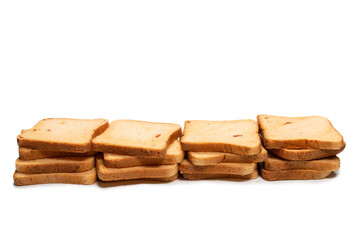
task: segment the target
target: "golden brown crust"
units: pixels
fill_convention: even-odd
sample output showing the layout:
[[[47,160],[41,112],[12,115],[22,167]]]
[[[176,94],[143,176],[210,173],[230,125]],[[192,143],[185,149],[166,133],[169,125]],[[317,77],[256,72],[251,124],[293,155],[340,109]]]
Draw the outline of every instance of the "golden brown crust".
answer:
[[[276,171],[277,170],[281,170],[302,169],[307,169],[321,171],[335,171],[339,169],[340,167],[340,159],[337,157],[331,157],[318,160],[293,161],[289,160],[284,160],[272,155],[269,155],[267,160],[265,161],[264,165],[266,170]]]
[[[275,155],[282,158],[286,160],[300,161],[307,160],[312,160],[325,158],[337,155],[338,154],[344,150],[345,146],[345,144],[342,149],[336,150],[330,150],[310,149],[283,149],[285,148],[279,149],[270,149],[269,151]]]
[[[88,171],[94,168],[95,164],[95,156],[91,157],[74,157],[52,158],[47,158],[36,160],[29,160],[25,161],[18,159],[16,161],[16,171],[20,173],[32,174],[47,173],[62,173],[83,172]]]
[[[19,147],[19,159],[24,160],[33,160],[45,158],[58,157],[86,157],[95,156],[97,152],[92,151],[83,153],[65,152],[53,151],[44,151],[36,149],[34,149]]]
[[[180,172],[183,173],[207,173],[228,174],[243,175],[247,175],[253,173],[253,171],[257,168],[257,164],[255,163],[219,163],[215,165],[202,166],[198,166],[194,165],[190,162],[187,160],[185,160],[181,163],[180,168]]]
[[[260,153],[256,155],[243,155],[226,153],[204,152],[189,152],[187,153],[188,159],[192,164],[200,166],[213,165],[220,163],[247,163],[264,162],[267,158],[267,153],[266,149],[262,147]]]
[[[283,180],[310,180],[321,179],[325,178],[330,175],[331,171],[321,171],[305,169],[288,170],[272,171],[267,170],[263,168],[262,167],[260,171],[263,179],[268,181]]]
[[[108,168],[104,165],[102,155],[98,155],[96,163],[97,171],[99,179],[103,181],[110,181],[129,180],[133,179],[156,178],[163,178],[170,177],[174,175],[178,172],[178,164],[166,165],[139,166],[126,168]]]
[[[138,166],[153,165],[166,164],[166,165],[170,164],[181,163],[184,158],[184,153],[181,148],[179,141],[175,139],[169,146],[166,151],[164,158],[148,157],[122,155],[104,153],[104,163],[106,167],[113,168],[131,167]]]
[[[75,173],[53,173],[31,174],[27,174],[15,172],[13,176],[14,180],[14,184],[18,186],[39,184],[54,183],[79,184],[88,185],[94,184],[97,180],[97,177],[95,167],[93,169],[85,172]]]
[[[258,172],[256,169],[253,173],[246,175],[225,174],[213,173],[184,173],[182,174],[185,179],[188,180],[200,180],[217,179],[230,180],[228,179],[239,180],[249,180],[258,178]]]

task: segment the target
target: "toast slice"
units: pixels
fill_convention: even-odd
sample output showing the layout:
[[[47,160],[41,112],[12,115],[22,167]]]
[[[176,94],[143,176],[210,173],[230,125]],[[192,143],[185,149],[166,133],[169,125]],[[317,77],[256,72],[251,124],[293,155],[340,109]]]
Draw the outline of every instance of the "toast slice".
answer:
[[[345,144],[342,149],[336,150],[330,150],[310,149],[287,149],[283,148],[281,149],[271,149],[270,152],[275,155],[283,159],[288,160],[298,161],[312,160],[325,158],[337,155],[338,154],[344,150],[345,146]]]
[[[260,153],[261,149],[261,143],[258,131],[258,125],[256,121],[250,120],[217,121],[193,120],[185,122],[184,134],[181,140],[182,149],[191,152],[221,152],[246,155],[255,155]]]
[[[47,173],[68,173],[89,171],[95,167],[95,157],[93,156],[91,157],[74,157],[52,158],[47,158],[29,161],[17,159],[16,162],[16,171],[20,173],[32,174]]]
[[[53,183],[57,183],[78,184],[89,185],[93,184],[97,181],[97,177],[95,168],[88,171],[77,173],[53,173],[31,174],[27,174],[15,172],[13,176],[14,180],[14,184],[18,186],[29,185],[40,184]]]
[[[339,169],[340,167],[340,159],[337,157],[331,157],[318,160],[293,161],[289,160],[283,160],[275,156],[271,155],[269,155],[267,159],[264,163],[265,169],[273,171],[282,170],[303,169],[307,169],[321,171],[335,171]]]
[[[102,156],[98,156],[97,159],[96,164],[98,176],[101,181],[117,181],[121,180],[142,179],[150,179],[154,178],[156,179],[163,178],[167,178],[173,176],[178,173],[178,164],[166,165],[140,166],[125,168],[108,168],[104,165]]]
[[[107,153],[104,153],[104,163],[106,167],[113,168],[131,167],[138,166],[151,165],[170,164],[181,163],[184,158],[184,153],[181,148],[180,142],[178,140],[174,140],[169,146],[164,157],[164,158],[145,157],[141,157],[124,155],[119,155]]]
[[[342,135],[334,128],[329,120],[323,117],[318,116],[302,117],[283,117],[267,115],[258,115],[257,117],[263,139],[264,144],[267,149],[279,149],[284,148],[291,149],[306,148],[328,150],[338,150],[344,148],[344,143]]]
[[[34,149],[19,147],[19,159],[24,160],[33,160],[45,158],[62,157],[86,157],[95,156],[97,152],[91,151],[83,153],[66,152],[52,151],[46,151]]]
[[[40,121],[32,128],[27,131],[23,131],[17,138],[18,145],[21,147],[49,151],[74,152],[84,153],[90,151],[92,138],[103,132],[107,128],[109,124],[108,120],[102,119],[78,119],[56,118],[50,118],[48,119],[44,119]]]
[[[332,171],[321,171],[305,169],[287,170],[272,171],[261,168],[261,175],[263,179],[268,181],[283,180],[310,180],[321,179],[325,178],[330,175]]]
[[[188,160],[184,160],[181,164],[180,167],[180,171],[182,174],[187,173],[199,173],[210,174],[214,173],[219,174],[224,174],[243,175],[247,175],[253,173],[253,171],[257,168],[257,164],[255,163],[219,163],[215,165],[202,166],[198,166],[194,165],[190,162]]]
[[[247,163],[264,162],[267,158],[267,153],[266,149],[262,147],[261,151],[259,154],[255,155],[243,155],[226,153],[212,152],[189,152],[187,153],[188,157],[188,160],[193,164],[199,166],[214,165],[220,163]]]
[[[178,179],[179,174],[177,173],[174,175],[169,177],[159,178],[151,178],[127,180],[111,181],[101,181],[101,180],[98,182],[99,186],[104,187],[110,187],[127,185],[140,184],[154,184],[171,182],[177,179]]]
[[[157,123],[140,121],[130,120],[118,120],[112,122],[108,129],[102,134],[93,139],[92,143],[95,151],[117,154],[121,155],[142,156],[164,157],[167,148],[170,143],[181,136],[181,126],[177,124],[165,123]]]
[[[258,172],[256,169],[253,173],[246,175],[225,174],[211,173],[184,173],[182,174],[185,179],[188,180],[198,180],[217,179],[224,179],[243,180],[249,180],[258,178]]]

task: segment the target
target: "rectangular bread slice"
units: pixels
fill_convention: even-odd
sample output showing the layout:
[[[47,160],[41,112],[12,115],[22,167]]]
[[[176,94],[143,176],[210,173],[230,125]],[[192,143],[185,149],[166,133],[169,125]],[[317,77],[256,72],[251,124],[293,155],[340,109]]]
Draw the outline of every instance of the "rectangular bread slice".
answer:
[[[221,152],[246,155],[255,155],[260,153],[261,149],[261,143],[258,131],[258,125],[256,121],[250,120],[217,121],[193,120],[185,122],[184,134],[181,140],[182,149],[191,152]]]
[[[164,183],[171,182],[177,179],[179,174],[177,173],[174,175],[169,177],[159,178],[153,178],[135,179],[129,180],[109,181],[101,181],[101,180],[98,182],[99,186],[104,187],[110,187],[127,185],[140,184],[151,184]]]
[[[152,165],[169,164],[181,163],[184,158],[184,153],[181,148],[180,142],[178,140],[174,140],[168,147],[164,158],[147,157],[122,155],[111,154],[109,153],[104,153],[104,163],[106,167],[113,168],[131,167],[138,166]]]
[[[18,186],[29,185],[40,184],[55,183],[78,184],[89,185],[93,184],[97,181],[97,177],[95,168],[88,171],[77,173],[53,173],[31,174],[27,174],[15,172],[13,176],[14,180],[14,184]]]
[[[344,147],[344,143],[342,135],[334,128],[329,120],[323,117],[318,116],[302,117],[283,117],[267,115],[258,115],[257,117],[265,147],[268,149],[277,149],[286,148],[290,149],[307,148],[327,150],[338,150]]]
[[[26,161],[18,159],[16,161],[16,171],[20,173],[32,174],[47,173],[63,173],[82,172],[92,170],[95,166],[95,157],[94,156],[90,157],[74,157],[52,158],[47,158],[35,160],[26,160]]]
[[[220,163],[247,163],[264,162],[267,158],[267,153],[266,149],[262,147],[260,153],[256,155],[248,155],[232,154],[228,153],[210,152],[189,152],[187,153],[188,157],[188,160],[193,164],[199,166],[214,165]]]
[[[181,136],[182,133],[180,125],[168,123],[157,123],[140,121],[130,120],[118,120],[112,122],[108,129],[102,134],[93,139],[92,143],[95,151],[117,154],[121,155],[142,156],[164,157],[167,148],[170,143]]]
[[[122,180],[156,178],[165,178],[170,177],[178,173],[178,164],[166,165],[162,165],[140,166],[124,168],[108,168],[104,165],[102,156],[98,156],[96,162],[98,176],[100,180],[105,181],[117,181]]]
[[[33,160],[45,158],[60,157],[86,157],[95,156],[97,152],[91,151],[83,153],[66,152],[52,151],[46,151],[35,149],[34,149],[19,147],[19,159],[24,160]]]
[[[51,118],[47,119],[44,119],[40,121],[32,128],[27,131],[23,131],[17,138],[17,140],[19,147],[50,151],[73,152],[85,153],[90,151],[92,138],[103,132],[109,126],[108,120],[102,119],[78,119],[56,118]]]
[[[253,173],[246,175],[225,174],[211,173],[184,173],[182,174],[185,179],[188,180],[198,180],[217,179],[224,179],[243,180],[247,180],[254,179],[258,178],[258,172],[256,169]]]
[[[293,161],[289,160],[283,160],[275,156],[271,155],[269,155],[267,159],[264,163],[265,169],[273,171],[280,170],[302,169],[307,169],[321,171],[335,171],[339,169],[340,167],[340,159],[337,157],[331,157],[318,160]]]
[[[188,160],[184,160],[181,164],[180,167],[180,171],[182,174],[185,173],[211,173],[226,174],[243,175],[247,175],[253,173],[253,171],[257,168],[257,164],[255,163],[219,163],[215,165],[202,166],[198,166],[194,165],[190,162]]]
[[[338,154],[344,150],[345,146],[345,144],[342,149],[336,150],[330,150],[310,149],[287,149],[283,148],[281,149],[270,149],[269,151],[273,154],[286,160],[300,161],[311,160],[320,159],[329,157],[334,156]]]
[[[262,178],[265,180],[269,181],[282,180],[310,180],[321,179],[325,178],[330,175],[332,171],[321,171],[305,169],[286,170],[272,171],[261,168],[260,170]]]

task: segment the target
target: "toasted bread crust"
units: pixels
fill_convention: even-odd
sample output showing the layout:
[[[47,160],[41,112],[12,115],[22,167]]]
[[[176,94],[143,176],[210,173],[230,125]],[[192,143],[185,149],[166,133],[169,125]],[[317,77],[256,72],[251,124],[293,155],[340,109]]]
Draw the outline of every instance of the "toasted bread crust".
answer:
[[[185,173],[209,173],[224,174],[245,175],[251,174],[257,167],[257,163],[219,163],[215,165],[202,166],[198,166],[194,165],[190,162],[188,160],[184,160],[181,164],[180,167],[180,171],[182,174]]]
[[[272,171],[261,168],[260,170],[262,178],[265,180],[269,181],[282,180],[312,180],[321,179],[325,178],[330,175],[332,171],[321,171],[305,169],[288,170]]]
[[[335,171],[339,169],[340,167],[340,159],[337,157],[331,157],[318,160],[309,160],[299,161],[283,160],[279,158],[272,155],[270,155],[264,164],[266,170],[276,171],[281,170],[303,169],[307,169],[321,171]]]
[[[95,166],[95,156],[91,157],[74,157],[52,158],[47,158],[36,160],[26,161],[18,159],[16,161],[16,171],[20,173],[32,174],[47,173],[63,173],[82,172],[92,170]]]
[[[243,155],[226,153],[222,153],[216,152],[218,153],[210,152],[189,152],[187,153],[188,159],[192,164],[200,166],[213,165],[220,163],[247,163],[264,162],[267,158],[267,153],[266,149],[262,147],[261,151],[259,154],[255,155]]]
[[[108,168],[104,165],[102,155],[98,155],[96,163],[97,171],[99,179],[103,181],[114,181],[123,180],[151,178],[165,178],[170,177],[174,175],[178,172],[178,164],[166,165],[142,166],[131,167],[127,168]]]
[[[91,151],[83,153],[66,152],[52,151],[44,151],[36,149],[34,149],[19,147],[19,159],[22,160],[33,160],[46,158],[59,157],[86,157],[95,156],[97,152]]]
[[[182,174],[185,179],[188,180],[201,180],[218,179],[222,179],[227,180],[225,179],[242,180],[249,180],[258,178],[258,174],[259,175],[257,170],[256,169],[253,173],[246,175],[225,174],[213,173],[184,173]]]
[[[279,149],[270,149],[269,151],[273,154],[286,160],[299,161],[308,160],[312,160],[325,158],[337,155],[338,154],[344,150],[345,146],[345,144],[342,149],[336,150],[330,150],[310,149],[283,149],[285,148]]]
[[[170,164],[181,163],[184,158],[184,153],[181,148],[179,141],[175,139],[169,146],[164,157],[165,158],[145,157],[132,156],[124,155],[120,155],[104,153],[104,165],[109,168],[114,168],[131,167],[138,166],[153,165],[166,164],[166,165]]]
[[[88,185],[94,184],[97,180],[97,177],[95,167],[93,169],[85,172],[75,173],[53,173],[31,174],[27,174],[15,172],[13,176],[14,180],[14,184],[18,186],[39,184],[54,183],[79,184]]]

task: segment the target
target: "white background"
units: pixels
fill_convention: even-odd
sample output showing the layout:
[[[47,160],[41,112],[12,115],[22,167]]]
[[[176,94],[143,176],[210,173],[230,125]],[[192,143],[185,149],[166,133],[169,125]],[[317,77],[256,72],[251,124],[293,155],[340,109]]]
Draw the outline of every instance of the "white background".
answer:
[[[357,130],[359,63],[359,1],[321,1],[313,0],[287,1],[166,0],[90,1],[65,0],[57,1],[0,1],[0,17],[1,143],[2,151],[0,213],[1,224],[0,239],[9,239],[244,239],[358,239],[358,220],[359,212],[358,181]],[[347,143],[347,147],[341,155],[341,168],[336,177],[318,181],[295,181],[265,182],[261,178],[247,182],[209,181],[177,181],[167,184],[147,184],[102,188],[96,184],[91,186],[63,185],[45,185],[14,187],[12,178],[17,151],[16,137],[22,128],[31,128],[38,120],[48,117],[127,119],[168,122],[183,124],[185,120],[198,119],[216,120],[251,119],[262,113],[289,116],[321,115],[330,119]]]

